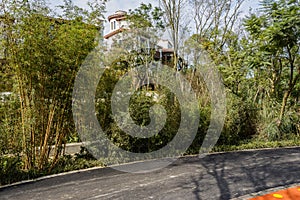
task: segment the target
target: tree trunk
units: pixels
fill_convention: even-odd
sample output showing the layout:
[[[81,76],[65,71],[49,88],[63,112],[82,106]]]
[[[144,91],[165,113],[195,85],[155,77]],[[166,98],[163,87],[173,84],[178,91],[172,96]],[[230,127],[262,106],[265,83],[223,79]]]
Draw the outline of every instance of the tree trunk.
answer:
[[[290,95],[290,90],[286,92],[285,92],[282,102],[280,113],[279,118],[279,124],[278,126],[280,127],[282,123],[283,118],[285,113],[287,102],[288,99]]]
[[[285,92],[282,102],[279,118],[279,124],[278,126],[280,127],[282,123],[282,122],[285,112],[288,99],[296,84],[300,78],[300,70],[299,72],[295,78],[291,83],[289,88],[287,92]]]

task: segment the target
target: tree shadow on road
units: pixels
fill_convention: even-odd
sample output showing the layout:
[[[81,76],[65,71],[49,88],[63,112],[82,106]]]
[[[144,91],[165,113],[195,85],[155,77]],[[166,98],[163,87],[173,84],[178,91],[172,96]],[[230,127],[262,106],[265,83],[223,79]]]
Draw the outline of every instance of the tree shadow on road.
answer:
[[[203,199],[215,199],[226,200],[239,197],[245,195],[258,192],[272,188],[300,183],[300,159],[298,158],[299,154],[292,154],[299,152],[299,149],[287,149],[267,150],[259,151],[239,152],[220,154],[210,155],[201,159],[194,158],[186,163],[196,165],[201,170],[200,174],[197,172],[190,177],[190,183],[194,185],[193,190],[194,199],[200,200]]]

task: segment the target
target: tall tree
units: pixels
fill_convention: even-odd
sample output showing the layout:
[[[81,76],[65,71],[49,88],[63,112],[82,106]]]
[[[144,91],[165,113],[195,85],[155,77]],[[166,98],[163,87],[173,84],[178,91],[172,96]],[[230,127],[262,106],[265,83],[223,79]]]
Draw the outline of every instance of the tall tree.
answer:
[[[246,55],[241,51],[243,47],[242,48],[241,38],[243,37],[242,30],[239,26],[240,22],[241,7],[244,1],[244,0],[235,1],[231,0],[211,0],[207,1],[199,0],[190,0],[189,4],[191,7],[195,28],[195,33],[185,42],[186,48],[190,57],[191,63],[198,63],[199,54],[204,52],[208,54],[211,60],[217,65],[224,76],[224,82],[227,88],[237,95],[239,94],[240,83],[247,72],[244,68],[243,61]]]
[[[206,40],[210,41],[216,49],[222,49],[228,39],[228,34],[233,31],[233,28],[238,26],[238,22],[241,11],[241,7],[245,0],[237,0],[239,1],[231,0],[207,0],[209,1],[201,0],[190,0],[189,2],[192,8],[193,12],[193,17],[195,25],[197,35],[199,40],[198,42],[202,42]]]
[[[174,64],[174,68],[177,69],[178,58],[178,54],[180,39],[180,33],[182,25],[184,13],[184,8],[185,8],[187,4],[187,0],[160,0],[160,2],[162,9],[165,13],[165,17],[166,23],[169,29],[172,42],[174,50],[173,58]]]
[[[102,27],[86,23],[91,17],[91,13],[84,11],[85,18],[75,12],[76,17],[68,19],[56,18],[53,14],[52,10],[41,0],[16,2],[7,0],[4,5],[7,9],[8,16],[13,16],[14,20],[6,28],[11,33],[8,38],[7,47],[7,62],[6,66],[12,69],[15,92],[18,93],[20,105],[19,111],[21,115],[19,119],[22,145],[22,152],[25,169],[43,169],[49,161],[51,146],[54,145],[54,158],[52,164],[54,166],[62,152],[63,146],[69,134],[75,132],[71,114],[72,94],[72,88],[76,73],[87,55],[98,43],[97,37],[100,37]],[[74,13],[68,4],[68,12]]]
[[[287,105],[288,105],[289,99],[300,79],[300,65],[299,61],[300,45],[300,2],[296,0],[266,0],[261,2],[262,6],[260,15],[251,15],[246,21],[246,27],[250,34],[254,44],[253,47],[253,57],[255,58],[252,63],[257,73],[256,76],[265,76],[269,82],[270,88],[270,96],[276,99],[281,99],[281,106],[279,114],[279,121],[278,125],[280,126],[284,117]]]

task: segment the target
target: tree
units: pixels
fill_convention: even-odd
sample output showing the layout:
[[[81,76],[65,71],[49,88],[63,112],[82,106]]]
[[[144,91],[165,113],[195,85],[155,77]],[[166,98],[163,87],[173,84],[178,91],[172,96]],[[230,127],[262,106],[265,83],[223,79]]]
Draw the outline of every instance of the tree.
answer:
[[[245,0],[234,1],[232,0],[212,0],[208,1],[198,0],[192,0],[188,2],[192,8],[192,12],[195,28],[195,32],[185,43],[190,59],[192,63],[198,63],[198,53],[207,53],[211,59],[219,68],[224,78],[224,82],[227,88],[239,96],[240,91],[239,90],[241,82],[248,72],[243,65],[245,54],[242,50],[242,44],[243,30],[239,27],[240,23],[239,17],[241,13],[241,7]]]
[[[19,119],[19,124],[21,135],[21,146],[24,165],[24,169],[28,170],[35,169],[43,170],[49,163],[49,158],[52,144],[53,146],[54,157],[50,167],[54,167],[63,150],[63,146],[66,142],[68,135],[75,133],[74,126],[72,119],[71,108],[72,100],[72,88],[76,73],[89,52],[95,48],[98,43],[102,27],[85,23],[92,17],[103,17],[96,15],[100,13],[83,11],[85,18],[75,12],[75,15],[71,15],[73,7],[76,11],[77,9],[68,3],[67,10],[71,16],[78,16],[65,19],[56,17],[50,8],[46,6],[45,1],[24,1],[17,3],[14,1],[6,1],[5,5],[8,16],[14,16],[14,21],[5,28],[11,33],[8,37],[7,47],[8,53],[6,66],[12,70],[13,75],[14,93],[18,93],[19,103],[19,110],[21,114]]]
[[[126,16],[129,21],[130,21],[130,25],[131,27],[136,29],[137,28],[154,29],[157,31],[163,31],[165,27],[165,25],[162,19],[163,15],[163,13],[161,9],[157,7],[152,8],[154,7],[149,3],[148,5],[143,3],[141,3],[141,5],[133,10],[130,9],[128,15]]]
[[[165,19],[166,23],[169,28],[171,38],[174,50],[173,58],[174,64],[174,68],[177,69],[178,57],[178,53],[180,40],[180,36],[183,20],[184,13],[183,12],[187,2],[186,0],[160,0],[162,9],[165,13]]]
[[[238,22],[241,11],[240,9],[245,0],[240,0],[236,1],[232,0],[211,0],[207,1],[203,0],[192,0],[189,2],[193,9],[193,17],[195,25],[196,31],[195,35],[198,35],[198,43],[205,42],[205,40],[210,41],[213,45],[215,49],[219,51],[222,50],[227,41],[229,36],[233,30],[233,28],[238,26]]]
[[[252,63],[256,71],[256,76],[260,76],[264,75],[270,83],[270,96],[276,99],[281,99],[281,106],[278,118],[278,124],[279,128],[282,123],[290,97],[300,79],[299,49],[300,43],[300,6],[299,1],[291,0],[274,0],[270,1],[264,0],[262,3],[261,15],[258,16],[253,13],[246,21],[246,27],[249,32],[254,45],[253,57],[256,58]]]

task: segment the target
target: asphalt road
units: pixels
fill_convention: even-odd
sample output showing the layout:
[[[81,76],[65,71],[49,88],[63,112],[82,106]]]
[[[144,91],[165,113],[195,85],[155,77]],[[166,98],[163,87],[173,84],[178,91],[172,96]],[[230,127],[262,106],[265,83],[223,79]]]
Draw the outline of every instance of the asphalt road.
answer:
[[[176,199],[217,200],[215,199],[225,200],[240,197],[247,194],[257,192],[275,187],[300,183],[300,148],[239,152],[216,154],[212,154],[203,158],[193,157],[188,157],[182,158],[166,168],[149,173],[135,174],[127,173],[108,168],[102,169],[96,169],[64,175],[59,176],[3,188],[0,189],[0,199],[23,199],[27,200],[36,199],[40,200],[49,199],[57,200],[60,199],[158,199]],[[146,162],[148,165],[152,165],[159,161]],[[135,167],[134,163],[126,167]]]

